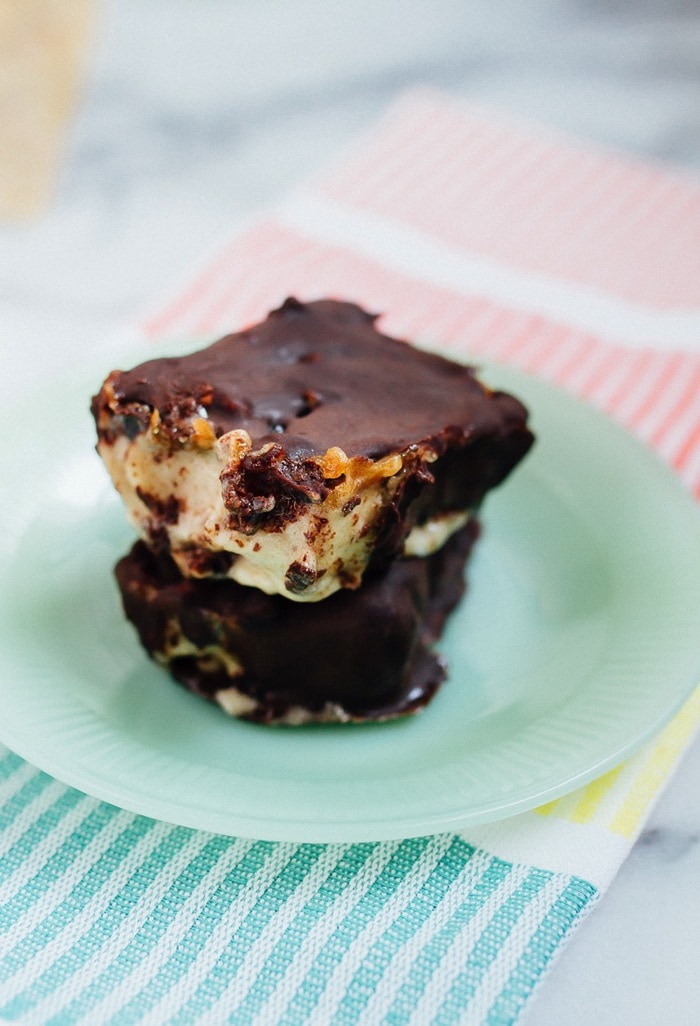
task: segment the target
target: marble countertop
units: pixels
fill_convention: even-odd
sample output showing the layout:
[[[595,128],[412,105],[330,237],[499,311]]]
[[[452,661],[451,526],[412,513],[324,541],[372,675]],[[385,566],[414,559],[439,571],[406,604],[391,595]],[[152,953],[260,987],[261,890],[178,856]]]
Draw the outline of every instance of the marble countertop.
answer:
[[[250,216],[342,152],[401,90],[425,82],[569,133],[643,156],[700,171],[700,9],[690,0],[623,2],[619,0],[542,0],[535,5],[509,0],[413,0],[320,4],[315,0],[200,0],[196,5],[180,0],[113,0],[101,4],[87,80],[52,205],[33,222],[0,226],[0,340],[3,356],[3,401],[23,383],[65,370],[139,315]],[[528,1011],[527,1024],[678,1026],[697,1022],[700,1015],[700,918],[696,912],[700,870],[700,806],[697,800],[700,747],[696,742],[659,803],[637,845],[599,907],[576,934]]]

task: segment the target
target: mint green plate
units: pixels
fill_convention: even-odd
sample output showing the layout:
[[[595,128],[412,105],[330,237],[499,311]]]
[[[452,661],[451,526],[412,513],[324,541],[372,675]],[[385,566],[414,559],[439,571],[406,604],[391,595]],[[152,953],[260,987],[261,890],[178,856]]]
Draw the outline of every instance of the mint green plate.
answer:
[[[132,542],[122,509],[93,450],[93,428],[86,409],[91,384],[31,406],[31,434],[23,429],[21,411],[3,425],[3,438],[19,445],[1,458],[4,494],[0,516],[0,740],[61,781],[130,810],[192,827],[271,840],[346,841],[389,839],[456,829],[522,812],[582,785],[627,757],[667,722],[700,679],[700,513],[676,477],[648,451],[594,409],[510,369],[489,367],[484,376],[494,385],[513,390],[529,404],[538,438],[536,448],[506,484],[489,498],[484,509],[484,534],[471,564],[468,597],[454,616],[442,646],[450,666],[449,680],[431,705],[415,719],[381,726],[271,729],[236,721],[179,688],[141,652],[131,627],[123,620],[111,567]]]

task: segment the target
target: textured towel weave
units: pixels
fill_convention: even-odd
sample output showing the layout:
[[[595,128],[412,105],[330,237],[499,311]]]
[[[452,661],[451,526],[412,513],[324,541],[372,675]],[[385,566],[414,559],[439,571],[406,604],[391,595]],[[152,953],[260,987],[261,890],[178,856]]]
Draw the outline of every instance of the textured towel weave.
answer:
[[[564,941],[611,881],[700,720],[700,694],[695,695],[658,740],[598,781],[539,810],[466,832],[393,842],[333,845],[277,843],[221,837],[137,817],[65,787],[8,751],[0,759],[0,1018],[32,1024],[300,1024],[514,1024]],[[371,309],[386,311],[385,330],[451,349],[509,362],[572,390],[605,410],[658,450],[696,494],[700,493],[700,184],[685,176],[539,134],[427,92],[401,99],[353,157],[233,241],[189,284],[150,317],[144,331],[150,337],[204,335],[256,320],[288,294],[349,296]]]

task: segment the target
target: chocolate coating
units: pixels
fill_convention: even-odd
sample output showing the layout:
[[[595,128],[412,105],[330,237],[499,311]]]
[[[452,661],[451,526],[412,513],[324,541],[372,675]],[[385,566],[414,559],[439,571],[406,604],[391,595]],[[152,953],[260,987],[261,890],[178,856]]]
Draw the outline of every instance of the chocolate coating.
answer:
[[[262,323],[225,337],[202,350],[186,356],[152,360],[110,377],[124,419],[123,430],[133,436],[146,426],[151,408],[160,411],[162,432],[181,440],[187,419],[203,408],[218,437],[233,429],[246,429],[256,449],[267,442],[281,443],[287,455],[295,460],[340,446],[348,456],[364,455],[373,459],[429,441],[439,455],[448,446],[525,429],[526,412],[517,399],[500,392],[487,392],[468,367],[420,350],[375,330],[375,317],[352,303],[328,300],[303,303],[290,297]],[[101,399],[96,395],[92,407],[97,416]]]
[[[444,662],[431,650],[464,590],[464,565],[479,531],[477,522],[472,520],[431,557],[396,560],[386,573],[367,579],[358,591],[341,591],[309,607],[227,581],[184,579],[166,554],[156,554],[141,541],[117,564],[116,573],[126,615],[134,625],[146,652],[167,662],[172,675],[189,689],[211,700],[217,691],[233,686],[257,703],[244,717],[261,722],[283,721],[290,710],[305,709],[313,718],[331,704],[342,709],[345,718],[357,721],[388,719],[416,711],[429,701],[445,677]],[[169,658],[168,647],[184,638],[198,651]],[[240,675],[228,676],[225,660],[212,655],[218,651],[234,657],[241,667]]]

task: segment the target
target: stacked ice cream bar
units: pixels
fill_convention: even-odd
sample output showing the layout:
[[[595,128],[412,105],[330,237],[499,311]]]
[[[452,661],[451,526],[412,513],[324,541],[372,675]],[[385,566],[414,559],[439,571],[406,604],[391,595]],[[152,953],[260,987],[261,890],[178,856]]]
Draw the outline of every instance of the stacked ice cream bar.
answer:
[[[381,720],[416,711],[427,703],[445,678],[445,666],[433,647],[463,593],[465,563],[479,531],[477,515],[485,494],[504,479],[532,445],[526,410],[515,397],[482,386],[471,369],[378,332],[375,317],[352,303],[327,300],[305,303],[289,298],[264,321],[187,356],[151,360],[129,371],[112,371],[93,401],[100,453],[141,539],[115,568],[125,611],[148,653],[189,689],[216,702],[231,715],[269,724]]]

